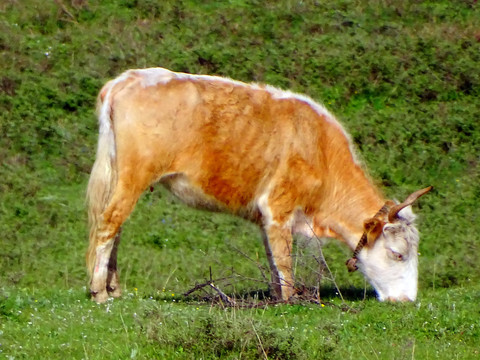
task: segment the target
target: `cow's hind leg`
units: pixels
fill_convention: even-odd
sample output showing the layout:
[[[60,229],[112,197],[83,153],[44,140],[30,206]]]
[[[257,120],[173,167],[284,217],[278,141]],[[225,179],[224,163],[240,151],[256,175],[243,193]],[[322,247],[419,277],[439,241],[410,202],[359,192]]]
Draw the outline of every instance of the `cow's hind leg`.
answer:
[[[109,295],[116,298],[121,296],[121,290],[117,268],[117,254],[118,248],[120,241],[122,228],[120,228],[115,237],[113,247],[111,252],[109,261],[108,265],[107,286],[107,291]]]
[[[97,238],[95,242],[95,256],[94,267],[90,287],[90,291],[92,295],[92,299],[99,303],[105,302],[108,298],[108,291],[110,288],[112,296],[119,295],[115,290],[118,284],[118,278],[116,268],[116,256],[117,248],[120,237],[117,235],[121,226],[132,211],[144,187],[127,186],[120,180],[117,185],[111,200],[103,214],[103,220],[100,224],[96,233]],[[111,276],[109,280],[109,273]]]

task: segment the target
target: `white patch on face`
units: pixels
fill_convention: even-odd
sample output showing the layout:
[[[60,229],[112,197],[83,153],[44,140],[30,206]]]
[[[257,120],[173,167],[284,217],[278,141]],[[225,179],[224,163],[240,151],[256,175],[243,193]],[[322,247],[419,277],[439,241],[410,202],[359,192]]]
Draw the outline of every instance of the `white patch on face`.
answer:
[[[406,260],[395,260],[388,257],[387,250],[381,248],[377,251],[373,250],[369,250],[367,256],[362,256],[359,267],[364,274],[375,289],[378,295],[380,301],[390,300],[393,301],[406,301],[404,300],[415,301],[417,294],[417,281],[418,276],[417,269],[417,261],[416,257],[412,257]],[[365,265],[365,263],[373,261],[376,263]]]
[[[376,241],[372,248],[364,248],[358,256],[359,260],[359,268],[375,289],[378,295],[380,301],[388,300],[393,301],[403,301],[407,300],[414,301],[417,295],[418,275],[418,233],[413,224],[414,216],[410,208],[405,211],[402,211],[398,220],[391,224],[387,224],[384,228],[383,232]]]

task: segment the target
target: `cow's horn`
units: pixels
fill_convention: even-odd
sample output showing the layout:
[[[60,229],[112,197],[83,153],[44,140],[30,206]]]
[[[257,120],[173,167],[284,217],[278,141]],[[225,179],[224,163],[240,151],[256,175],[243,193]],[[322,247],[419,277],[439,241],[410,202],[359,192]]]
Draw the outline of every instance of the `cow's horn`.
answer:
[[[393,222],[401,210],[406,207],[413,204],[418,198],[433,189],[433,186],[429,186],[429,187],[419,190],[415,192],[408,196],[406,200],[400,204],[396,205],[395,205],[391,208],[389,212],[388,217],[389,222]]]

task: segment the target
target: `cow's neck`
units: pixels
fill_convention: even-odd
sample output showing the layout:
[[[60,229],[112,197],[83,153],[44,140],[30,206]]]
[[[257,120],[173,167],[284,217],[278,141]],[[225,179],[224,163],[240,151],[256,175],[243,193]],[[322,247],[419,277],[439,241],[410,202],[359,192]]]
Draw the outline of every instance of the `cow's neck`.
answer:
[[[385,200],[380,193],[366,176],[358,164],[352,162],[349,167],[342,172],[337,172],[335,176],[329,177],[325,185],[325,190],[324,197],[319,207],[319,211],[315,217],[314,222],[317,232],[322,233],[322,236],[333,237],[343,241],[353,249],[355,248],[363,232],[363,224],[366,219],[373,217],[384,204]]]

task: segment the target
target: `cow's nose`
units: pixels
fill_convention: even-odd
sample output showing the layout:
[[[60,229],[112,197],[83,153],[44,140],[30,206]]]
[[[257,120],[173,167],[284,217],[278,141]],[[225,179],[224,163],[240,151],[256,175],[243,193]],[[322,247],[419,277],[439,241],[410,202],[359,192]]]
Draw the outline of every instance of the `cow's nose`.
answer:
[[[404,302],[413,301],[413,300],[406,296],[393,297],[391,296],[386,298],[386,301],[395,302]]]

